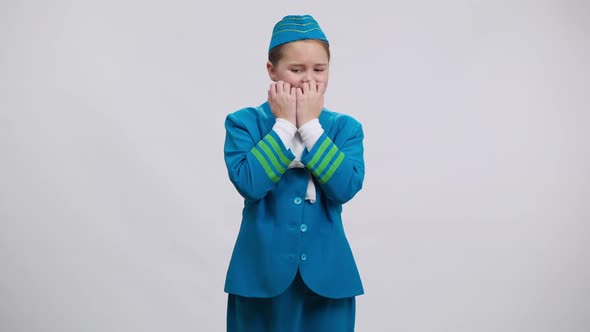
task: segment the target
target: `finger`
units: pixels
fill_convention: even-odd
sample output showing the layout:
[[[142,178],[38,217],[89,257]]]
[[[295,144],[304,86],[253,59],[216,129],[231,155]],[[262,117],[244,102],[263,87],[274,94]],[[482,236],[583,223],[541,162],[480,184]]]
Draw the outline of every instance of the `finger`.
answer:
[[[276,82],[275,84],[274,82],[270,84],[269,89],[269,95],[274,97],[276,94]]]
[[[302,85],[302,90],[303,94],[306,94],[310,92],[310,86],[309,82],[304,82]]]
[[[298,97],[298,98],[303,96],[303,92],[302,88],[296,88],[296,97]]]
[[[288,82],[284,82],[282,87],[282,91],[287,94],[289,93],[290,89],[290,84]]]
[[[317,85],[315,81],[313,80],[312,79],[309,83],[309,88],[310,92],[317,92]]]
[[[296,96],[297,91],[298,89],[294,87],[291,87],[290,92],[291,95]]]
[[[277,94],[279,94],[283,92],[283,88],[284,82],[282,81],[277,81],[276,84],[276,90]]]

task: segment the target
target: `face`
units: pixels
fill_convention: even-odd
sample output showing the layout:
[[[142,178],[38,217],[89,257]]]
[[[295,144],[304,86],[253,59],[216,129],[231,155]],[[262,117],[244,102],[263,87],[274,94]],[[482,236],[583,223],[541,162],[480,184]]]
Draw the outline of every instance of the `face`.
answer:
[[[282,51],[282,56],[276,66],[269,62],[267,64],[268,73],[272,81],[282,81],[287,82],[294,87],[300,87],[302,83],[313,80],[317,82],[322,82],[328,85],[329,71],[329,62],[328,55],[321,41],[315,40],[300,40],[284,44]]]

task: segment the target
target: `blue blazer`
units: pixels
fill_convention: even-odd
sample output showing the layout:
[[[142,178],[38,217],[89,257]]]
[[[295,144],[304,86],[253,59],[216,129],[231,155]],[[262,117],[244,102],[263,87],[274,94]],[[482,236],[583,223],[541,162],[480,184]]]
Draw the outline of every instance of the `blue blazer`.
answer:
[[[363,140],[364,136],[361,124],[350,116],[323,109],[319,117],[324,133],[315,144],[311,151],[304,150],[301,160],[305,168],[287,168],[295,157],[272,129],[276,119],[267,102],[258,107],[245,108],[228,115],[225,122],[226,132],[224,156],[230,180],[244,199],[241,225],[227,273],[224,291],[237,295],[263,298],[276,296],[289,287],[298,270],[306,285],[315,292],[325,297],[342,298],[363,294],[363,286],[348,242],[345,235],[341,217],[342,205],[351,199],[361,189],[364,177]],[[310,172],[316,187],[316,203],[311,203],[305,198]]]

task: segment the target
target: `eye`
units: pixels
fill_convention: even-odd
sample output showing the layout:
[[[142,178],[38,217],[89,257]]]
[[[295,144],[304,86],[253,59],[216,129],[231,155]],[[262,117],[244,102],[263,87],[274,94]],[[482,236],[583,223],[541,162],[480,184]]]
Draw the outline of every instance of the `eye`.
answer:
[[[326,70],[323,68],[317,68],[313,70],[317,72],[322,72]]]
[[[295,73],[299,73],[303,72],[303,70],[298,68],[294,68],[290,70]]]

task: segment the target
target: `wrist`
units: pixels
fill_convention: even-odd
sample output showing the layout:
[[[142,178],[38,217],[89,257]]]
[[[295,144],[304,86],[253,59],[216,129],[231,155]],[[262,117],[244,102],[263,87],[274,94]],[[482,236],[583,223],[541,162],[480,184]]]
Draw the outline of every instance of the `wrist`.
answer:
[[[287,148],[290,148],[291,142],[295,135],[297,131],[297,129],[293,123],[284,118],[277,118],[275,123],[272,129],[279,137],[283,143]]]
[[[324,131],[320,123],[318,118],[314,118],[303,124],[297,129],[300,134],[303,141],[308,151],[312,151],[311,150],[317,141],[321,136],[324,132]]]

